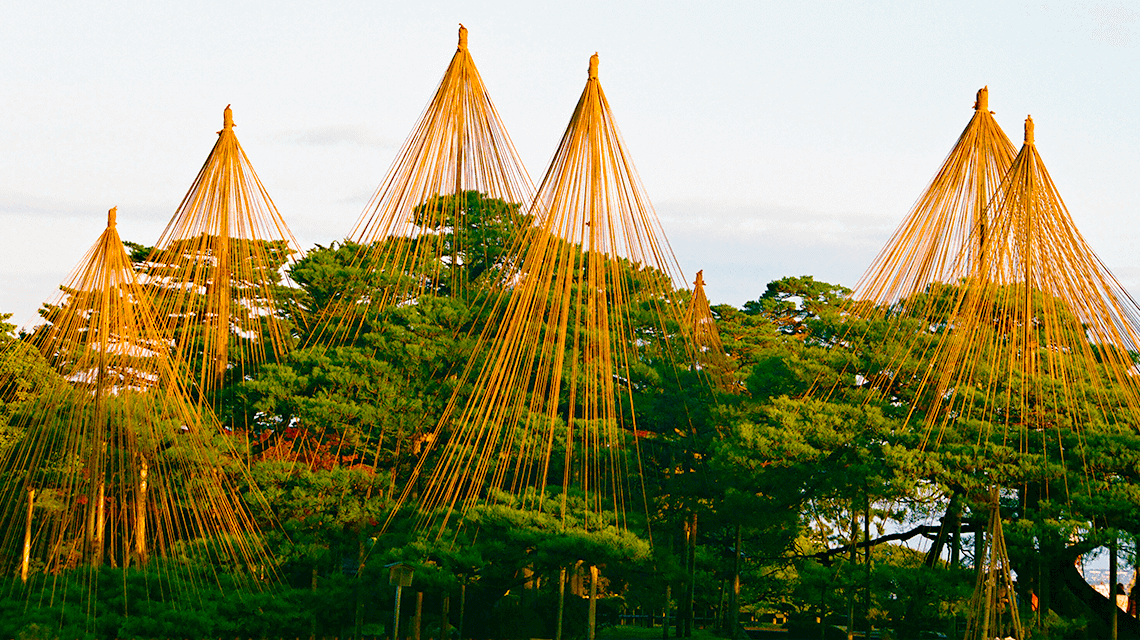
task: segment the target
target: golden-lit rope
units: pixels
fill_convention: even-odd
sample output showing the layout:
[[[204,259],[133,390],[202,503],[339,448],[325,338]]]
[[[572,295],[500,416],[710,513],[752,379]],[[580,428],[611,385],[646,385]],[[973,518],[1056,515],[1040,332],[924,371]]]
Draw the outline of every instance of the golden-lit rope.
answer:
[[[902,223],[857,284],[852,295],[855,308],[865,309],[869,306],[888,304],[922,291],[932,282],[952,283],[977,267],[979,244],[986,235],[985,211],[994,191],[1011,164],[1017,150],[998,125],[988,107],[988,88],[984,87],[977,92],[975,113],[935,176]],[[974,259],[958,260],[963,251]],[[971,245],[971,237],[978,241]]]
[[[299,252],[298,246],[257,175],[236,137],[230,106],[224,110],[224,125],[214,146],[179,207],[145,263],[146,282],[156,289],[156,303],[162,323],[176,339],[178,356],[193,366],[195,381],[208,397],[219,388],[229,366],[236,367],[239,373],[251,373],[271,355],[279,358],[290,345],[290,337],[277,316],[279,307],[278,288],[284,283],[278,267]]]
[[[1044,439],[1069,431],[1078,433],[1091,422],[1105,422],[1124,428],[1140,419],[1140,397],[1133,377],[1135,364],[1129,352],[1140,350],[1140,309],[1081,237],[1034,144],[1032,118],[1028,118],[1024,145],[996,192],[988,210],[986,235],[976,228],[970,240],[983,248],[979,271],[958,288],[948,322],[951,326],[929,358],[932,365],[926,384],[931,405],[926,411],[926,426],[936,441],[954,422],[976,420],[1017,428],[1021,449],[1032,431]],[[1050,409],[1060,409],[1067,424],[1040,424]]]
[[[1140,308],[1082,239],[1034,144],[1032,119],[1026,121],[1024,145],[997,182],[991,179],[1003,160],[995,124],[987,137],[970,131],[988,118],[984,91],[979,94],[978,114],[909,218],[861,281],[848,308],[857,316],[888,324],[880,330],[901,338],[904,347],[875,370],[862,372],[871,387],[892,395],[910,386],[908,423],[923,430],[923,447],[938,449],[947,435],[974,440],[976,457],[988,457],[996,444],[1063,462],[1066,437],[1079,438],[1094,423],[1108,429],[1131,429],[1140,417],[1133,353],[1140,349]],[[1082,444],[1069,454],[1085,455]],[[963,144],[980,148],[964,153]]]
[[[540,494],[550,486],[562,485],[561,515],[590,528],[605,520],[623,525],[630,477],[625,448],[636,441],[629,380],[637,349],[681,330],[684,314],[671,295],[681,273],[626,150],[597,77],[597,54],[590,61],[588,81],[534,201],[540,226],[529,229],[524,239],[521,266],[499,323],[488,327],[475,351],[487,359],[474,358],[460,380],[473,383],[470,397],[453,396],[435,433],[438,452],[425,451],[401,500],[406,501],[425,474],[419,505],[433,524],[443,527],[455,509],[462,513],[481,501],[496,501],[499,491],[522,497],[523,507],[542,508]],[[639,305],[646,305],[658,323],[652,335],[636,334],[630,317]],[[583,496],[584,512],[568,514],[566,497],[571,488]]]
[[[711,381],[723,390],[734,391],[738,389],[728,370],[731,363],[721,341],[705,290],[704,290],[703,270],[697,272],[688,308],[686,312],[686,326],[691,333],[690,339],[695,356],[695,366],[709,374]]]
[[[61,296],[42,310],[46,323],[35,328],[30,341],[58,375],[20,408],[0,454],[6,472],[0,499],[4,571],[24,576],[46,573],[67,581],[71,568],[148,564],[157,572],[180,573],[189,580],[224,563],[244,574],[269,570],[266,553],[233,480],[221,467],[233,453],[212,414],[199,412],[183,387],[185,373],[171,356],[170,343],[155,321],[155,313],[119,237],[113,208],[106,229],[61,288]]]
[[[452,266],[460,263],[474,246],[467,234],[468,197],[474,193],[518,206],[531,200],[533,185],[492,102],[467,47],[467,30],[460,24],[459,45],[435,93],[348,239],[367,246],[366,266],[383,271],[390,279],[380,293],[347,291],[324,312],[323,323],[356,324],[362,312],[413,299],[427,290],[446,290],[456,296],[465,296],[467,284]],[[328,331],[356,331],[357,326],[320,327],[309,342],[329,342]]]

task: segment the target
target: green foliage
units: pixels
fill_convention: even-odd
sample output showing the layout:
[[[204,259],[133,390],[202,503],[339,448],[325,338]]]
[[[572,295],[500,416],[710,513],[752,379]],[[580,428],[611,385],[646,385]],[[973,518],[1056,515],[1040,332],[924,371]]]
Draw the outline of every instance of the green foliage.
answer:
[[[689,584],[695,613],[716,618],[720,634],[730,634],[728,592],[739,573],[744,616],[784,613],[794,629],[820,638],[869,623],[897,638],[963,630],[974,582],[970,543],[994,487],[1000,489],[1009,551],[1024,599],[1032,588],[1049,609],[1033,633],[1054,638],[1093,627],[1061,580],[1076,555],[1103,543],[1106,530],[1140,533],[1140,438],[1124,410],[1123,389],[1107,383],[1104,367],[1071,367],[1067,382],[1012,376],[995,389],[955,388],[961,417],[930,433],[919,426],[938,401],[921,384],[926,349],[953,328],[948,315],[962,285],[940,285],[863,317],[844,311],[845,288],[804,277],[778,279],[744,308],[712,307],[735,382],[720,388],[671,341],[682,328],[659,323],[661,274],[627,261],[614,261],[609,277],[629,282],[631,327],[611,341],[633,355],[623,389],[623,437],[631,444],[624,521],[592,514],[580,492],[561,493],[563,424],[553,425],[552,484],[517,496],[493,494],[469,512],[420,513],[416,502],[448,431],[435,429],[450,397],[461,402],[472,390],[458,387],[463,368],[480,366],[479,335],[512,293],[513,245],[525,224],[517,206],[469,193],[428,202],[415,210],[416,221],[443,220],[418,238],[389,239],[419,260],[396,266],[373,263],[389,247],[342,244],[312,249],[289,273],[298,286],[275,313],[306,347],[226,381],[218,399],[243,456],[218,456],[234,473],[246,466],[254,484],[242,487],[275,559],[273,568],[202,567],[218,574],[189,586],[165,582],[157,568],[99,571],[97,596],[84,595],[74,579],[56,600],[27,605],[52,577],[35,571],[38,590],[12,583],[0,605],[0,634],[74,636],[297,637],[387,633],[393,605],[385,565],[405,561],[416,567],[414,590],[425,594],[425,637],[441,637],[443,602],[450,605],[450,626],[458,624],[459,593],[466,588],[465,637],[553,637],[559,575],[568,572],[564,637],[585,637],[584,577],[592,564],[602,570],[601,622],[612,625],[621,612],[682,614]],[[6,387],[0,420],[32,404],[40,387],[59,383],[36,352],[14,337],[0,316],[0,383]],[[927,526],[905,542],[935,537],[940,523],[967,531],[932,554],[876,539]],[[1032,407],[1004,406],[990,415],[974,410],[993,398],[1032,388]],[[265,576],[263,591],[223,589],[241,573]],[[1113,412],[1063,402],[1095,388]],[[518,442],[532,444],[527,414],[505,427]],[[446,515],[447,531],[426,538],[419,523]],[[864,561],[862,526],[868,516],[873,539],[870,571]],[[1066,332],[1083,332],[1062,306],[1053,305]],[[438,261],[411,249],[415,243],[439,243]],[[579,279],[569,282],[575,306],[590,287]],[[1033,424],[1021,439],[1009,439],[1008,424]],[[53,460],[48,473],[74,473],[67,460]],[[697,519],[696,550],[687,548],[685,531]],[[959,565],[946,562],[950,544],[958,544]],[[566,383],[559,401],[564,414],[572,403]],[[1016,301],[998,294],[992,313]],[[41,508],[64,508],[45,493]],[[399,492],[407,489],[402,511],[393,513]],[[392,290],[415,293],[388,299]]]

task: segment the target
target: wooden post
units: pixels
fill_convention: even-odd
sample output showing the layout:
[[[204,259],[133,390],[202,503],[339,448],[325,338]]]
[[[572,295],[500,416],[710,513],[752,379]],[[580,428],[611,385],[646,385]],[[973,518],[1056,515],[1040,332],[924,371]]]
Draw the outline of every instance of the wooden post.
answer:
[[[596,640],[596,606],[597,600],[598,568],[594,565],[590,565],[590,579],[591,577],[588,621],[588,635],[587,640]]]
[[[870,617],[871,601],[871,556],[870,533],[870,521],[871,515],[869,493],[865,493],[864,528],[863,536],[865,545],[864,553],[865,577],[864,602],[864,608],[866,628],[866,633],[865,638],[869,638],[872,630]]]
[[[1114,530],[1109,543],[1109,585],[1111,609],[1112,613],[1111,626],[1111,640],[1118,640],[1118,621],[1119,613],[1117,603],[1117,581],[1118,565],[1117,542],[1117,536]]]
[[[458,626],[458,640],[463,640],[466,604],[466,581],[464,577],[464,581],[461,585],[460,604],[460,608]]]
[[[994,566],[995,556],[994,552],[997,539],[993,534],[997,512],[996,502],[997,498],[995,493],[993,510],[990,517],[990,528],[991,532],[990,541],[991,550],[988,568],[985,558],[984,544],[982,558],[979,570],[984,572],[984,589],[985,597],[983,607],[982,631],[981,638],[990,638],[991,620],[993,613],[993,602],[996,578],[996,571]]]
[[[145,457],[140,457],[141,461],[135,519],[135,551],[141,564],[145,564],[147,560],[146,517],[146,505],[148,486],[148,465]]]
[[[416,607],[414,621],[413,636],[414,640],[421,640],[422,620],[423,598],[423,591],[416,591]]]
[[[663,627],[662,640],[668,640],[669,636],[670,623],[671,601],[672,596],[671,591],[671,585],[666,584],[665,591],[665,601],[663,615]]]
[[[31,542],[33,513],[34,509],[35,489],[29,487],[28,494],[27,513],[21,567],[21,578],[22,582],[26,583],[30,568]]]
[[[694,625],[695,578],[695,570],[698,518],[696,511],[691,514],[691,522],[688,530],[689,535],[687,552],[688,556],[688,571],[684,617],[684,637],[691,637]]]
[[[739,632],[740,624],[739,620],[740,604],[740,578],[742,554],[742,526],[737,523],[735,534],[735,545],[733,579],[731,595],[730,618],[729,622],[731,626],[729,637],[734,640],[738,639],[740,634]]]
[[[402,588],[398,583],[395,590],[395,595],[393,621],[393,628],[391,640],[399,640],[400,604],[401,604]]]
[[[561,567],[559,574],[559,590],[557,614],[556,623],[555,636],[554,640],[562,640],[563,628],[564,603],[565,599],[566,573],[566,567]]]
[[[449,592],[445,592],[442,599],[441,610],[440,640],[449,640],[451,627],[450,622],[450,596]]]
[[[96,517],[93,556],[93,563],[96,567],[101,566],[103,559],[105,535],[106,518],[105,507],[105,483],[100,479],[97,491]]]
[[[852,570],[852,577],[851,588],[847,591],[848,605],[847,628],[847,636],[848,640],[852,640],[854,635],[855,595],[854,571],[858,561],[857,548],[858,536],[856,508],[853,499],[850,508],[851,508],[850,535],[850,562]]]

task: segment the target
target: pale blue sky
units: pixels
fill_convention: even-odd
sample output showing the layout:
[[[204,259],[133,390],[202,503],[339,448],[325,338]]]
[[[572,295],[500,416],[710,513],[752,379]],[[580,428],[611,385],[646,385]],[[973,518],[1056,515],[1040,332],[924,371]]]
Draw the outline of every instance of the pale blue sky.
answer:
[[[347,235],[431,94],[454,50],[457,22],[471,29],[470,49],[533,179],[540,178],[582,88],[588,56],[598,50],[604,87],[635,161],[687,277],[704,268],[712,301],[739,304],[760,295],[769,279],[803,273],[852,286],[926,184],[970,117],[975,90],[988,83],[997,120],[1016,143],[1026,114],[1033,113],[1038,147],[1085,238],[1134,293],[1140,293],[1139,229],[1132,223],[1140,207],[1140,126],[1140,10],[1134,3],[908,2],[827,3],[607,2],[383,2],[5,3],[0,18],[0,309],[26,324],[102,230],[106,209],[117,204],[123,237],[152,244],[175,209],[217,136],[223,106],[232,102],[240,140],[301,245],[326,244]]]

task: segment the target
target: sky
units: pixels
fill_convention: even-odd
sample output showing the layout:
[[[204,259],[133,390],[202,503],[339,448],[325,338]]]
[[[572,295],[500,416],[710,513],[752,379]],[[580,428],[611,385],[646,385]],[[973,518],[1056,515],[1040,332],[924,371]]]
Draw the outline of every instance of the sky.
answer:
[[[458,22],[470,28],[470,51],[533,180],[540,179],[583,87],[589,54],[600,53],[600,78],[632,156],[687,280],[703,268],[710,301],[737,305],[760,296],[771,279],[800,274],[852,287],[923,190],[971,117],[975,91],[986,84],[998,122],[1016,144],[1027,113],[1035,118],[1037,146],[1084,238],[1135,297],[1140,291],[1139,227],[1132,222],[1140,209],[1140,8],[1125,2],[626,2],[251,2],[5,2],[0,15],[0,309],[26,327],[104,228],[107,208],[119,206],[119,232],[128,240],[152,245],[174,212],[216,139],[225,105],[232,104],[239,140],[302,248],[337,241],[349,233],[430,98],[455,50]]]

